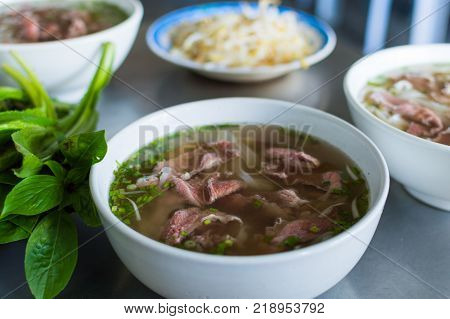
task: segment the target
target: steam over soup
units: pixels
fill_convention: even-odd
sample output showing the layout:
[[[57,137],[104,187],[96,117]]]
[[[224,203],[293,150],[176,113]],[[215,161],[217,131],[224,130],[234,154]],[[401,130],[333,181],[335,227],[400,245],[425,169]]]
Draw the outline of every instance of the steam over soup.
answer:
[[[0,43],[27,43],[51,41],[61,39],[69,39],[101,31],[118,24],[127,19],[128,15],[121,9],[115,5],[106,2],[98,1],[85,1],[81,2],[75,1],[61,1],[57,2],[22,3],[0,11]]]
[[[368,110],[381,119],[393,126],[416,136],[450,146],[450,64],[440,65],[432,64],[407,67],[381,75],[371,80],[363,90],[362,99]]]
[[[363,176],[358,168],[345,154],[323,141],[294,131],[275,126],[236,125],[223,125],[203,127],[181,132],[155,141],[135,154],[117,169],[110,191],[110,203],[112,211],[135,230],[149,237],[175,247],[206,253],[233,255],[254,255],[280,252],[308,246],[334,236],[351,226],[365,214],[368,208],[368,190]]]

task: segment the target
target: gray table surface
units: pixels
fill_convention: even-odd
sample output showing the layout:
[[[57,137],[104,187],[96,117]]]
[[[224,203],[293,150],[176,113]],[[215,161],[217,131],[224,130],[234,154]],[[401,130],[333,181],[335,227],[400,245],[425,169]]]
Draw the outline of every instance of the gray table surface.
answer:
[[[343,71],[360,56],[358,50],[340,41],[334,53],[325,61],[306,71],[295,72],[282,78],[258,84],[234,84],[212,81],[162,61],[147,50],[144,39],[144,32],[149,22],[145,22],[135,46],[127,60],[117,74],[118,79],[113,80],[101,99],[99,128],[106,128],[109,138],[135,119],[159,109],[185,102],[218,97],[243,96],[271,98],[292,101],[300,100],[302,104],[324,110],[349,121],[350,119],[342,89]],[[392,181],[390,192],[379,226],[369,248],[355,267],[344,279],[320,297],[325,298],[448,298],[450,294],[450,214],[428,207],[408,195],[399,183]],[[71,281],[60,297],[65,298],[158,298],[159,296],[144,286],[128,271],[115,254],[102,229],[90,229],[78,223],[80,249],[77,267]],[[15,298],[28,298],[32,296],[25,283],[23,262],[25,242],[0,246],[0,297]],[[169,8],[163,7],[152,15],[156,16]]]

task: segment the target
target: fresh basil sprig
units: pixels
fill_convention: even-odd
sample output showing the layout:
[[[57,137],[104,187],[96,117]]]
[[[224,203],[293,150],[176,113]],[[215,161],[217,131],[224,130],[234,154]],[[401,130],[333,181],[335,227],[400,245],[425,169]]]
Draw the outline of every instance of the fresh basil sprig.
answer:
[[[108,150],[104,131],[94,132],[98,116],[95,108],[101,92],[111,78],[114,55],[114,46],[107,42],[102,48],[99,66],[82,100],[74,105],[51,99],[38,79],[19,56],[13,53],[14,58],[24,73],[8,65],[3,67],[4,72],[17,82],[19,89],[10,87],[0,87],[0,245],[28,238],[25,256],[25,272],[28,284],[33,295],[37,298],[52,298],[58,295],[68,283],[76,266],[78,245],[77,232],[73,217],[76,213],[87,226],[97,227],[101,224],[94,204],[92,200],[87,179],[91,166],[102,160]]]

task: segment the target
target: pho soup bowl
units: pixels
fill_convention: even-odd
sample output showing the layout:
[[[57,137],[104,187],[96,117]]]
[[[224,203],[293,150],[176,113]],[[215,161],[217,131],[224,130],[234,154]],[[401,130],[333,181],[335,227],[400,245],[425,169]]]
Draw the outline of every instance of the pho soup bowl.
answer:
[[[143,8],[141,2],[137,0],[93,0],[115,5],[127,14],[128,18],[116,25],[98,32],[69,39],[44,42],[26,43],[0,43],[0,61],[5,64],[9,64],[18,67],[11,55],[11,51],[18,53],[35,73],[44,86],[48,90],[50,95],[69,102],[76,101],[85,93],[99,62],[101,45],[106,42],[112,42],[116,47],[113,71],[117,70],[126,58],[135,40],[143,14]],[[48,0],[5,0],[0,8],[0,12],[14,12],[14,8],[27,4],[42,5],[56,3]],[[0,85],[12,85],[4,76],[0,73]],[[88,2],[88,0],[71,0],[66,3],[79,3]]]
[[[90,177],[91,192],[110,242],[117,254],[134,276],[151,289],[164,297],[175,298],[308,298],[315,297],[332,287],[347,275],[358,262],[372,239],[384,207],[389,187],[389,175],[386,163],[376,146],[361,132],[346,122],[332,115],[304,106],[292,106],[292,102],[251,98],[225,98],[188,103],[165,109],[146,116],[127,126],[108,142],[108,152],[103,161],[93,167]],[[112,212],[109,206],[109,190],[118,162],[123,162],[133,153],[156,138],[176,131],[181,128],[227,123],[244,124],[263,124],[269,122],[280,126],[300,129],[308,125],[311,134],[333,145],[349,156],[359,166],[367,181],[370,196],[368,213],[346,231],[319,243],[303,248],[286,252],[255,256],[222,256],[199,253],[172,247],[142,235],[120,221]]]
[[[388,124],[371,113],[367,109],[361,101],[361,92],[369,80],[381,74],[404,67],[423,64],[448,63],[450,55],[450,44],[433,44],[431,45],[413,45],[401,46],[382,50],[361,59],[350,68],[344,80],[344,89],[350,111],[356,126],[364,132],[381,150],[389,167],[392,177],[402,183],[410,194],[423,202],[446,211],[450,211],[450,146],[433,142],[410,134]]]

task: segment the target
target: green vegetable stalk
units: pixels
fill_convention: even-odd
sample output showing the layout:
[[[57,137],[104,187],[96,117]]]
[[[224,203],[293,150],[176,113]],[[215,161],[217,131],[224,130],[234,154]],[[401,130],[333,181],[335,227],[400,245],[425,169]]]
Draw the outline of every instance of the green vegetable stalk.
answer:
[[[100,94],[111,78],[114,55],[114,46],[110,43],[105,43],[102,47],[102,53],[99,66],[82,100],[76,105],[67,104],[50,98],[44,88],[35,75],[17,54],[11,53],[24,72],[7,65],[3,65],[3,71],[18,83],[19,88],[0,87],[0,245],[28,238],[25,255],[25,271],[28,284],[33,295],[37,298],[53,298],[63,290],[69,281],[76,266],[78,245],[77,232],[72,215],[77,214],[85,224],[91,227],[100,227],[100,221],[89,190],[88,177],[91,166],[102,160],[106,153],[107,147],[104,131],[94,132],[98,116],[96,106]]]

